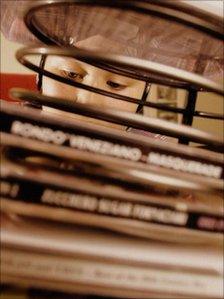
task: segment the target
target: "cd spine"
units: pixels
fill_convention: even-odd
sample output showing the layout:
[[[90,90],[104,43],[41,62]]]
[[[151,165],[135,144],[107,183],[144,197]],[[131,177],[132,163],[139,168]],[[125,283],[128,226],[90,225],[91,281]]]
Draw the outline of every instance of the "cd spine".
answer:
[[[5,103],[1,108],[1,120],[2,124],[1,131],[35,140],[76,149],[106,156],[119,158],[123,160],[135,162],[140,162],[145,164],[190,174],[198,175],[203,177],[219,179],[223,177],[223,162],[219,155],[211,155],[197,154],[197,149],[194,153],[188,150],[184,150],[184,148],[178,149],[179,145],[171,144],[166,146],[162,141],[158,142],[150,141],[150,138],[144,138],[145,142],[133,137],[133,135],[125,135],[117,131],[110,134],[105,130],[96,130],[88,128],[83,125],[81,126],[75,122],[66,125],[61,118],[55,119],[51,121],[43,114],[33,113],[33,109],[29,108],[15,107],[20,111],[15,111],[14,107],[10,107]]]
[[[164,205],[153,203],[139,203],[137,197],[135,201],[121,200],[112,196],[101,196],[87,192],[80,192],[74,186],[73,191],[61,187],[57,187],[47,183],[42,184],[28,180],[23,180],[16,178],[2,178],[1,183],[1,196],[11,201],[16,201],[49,207],[55,209],[59,209],[63,208],[66,213],[66,210],[77,212],[81,212],[94,214],[99,217],[103,216],[112,218],[125,219],[131,221],[139,221],[146,224],[152,223],[153,224],[162,225],[178,228],[186,228],[190,230],[218,233],[224,232],[224,220],[222,216],[215,215],[207,213],[202,213],[194,211],[183,211]]]
[[[60,256],[52,254],[40,252],[35,252],[19,249],[6,248],[1,251],[1,269],[2,277],[4,282],[11,282],[8,277],[25,282],[32,278],[41,285],[45,286],[49,285],[63,290],[63,283],[67,285],[70,290],[76,285],[84,287],[87,291],[93,287],[95,288],[95,292],[102,295],[111,295],[110,289],[113,289],[113,293],[125,298],[130,298],[130,293],[134,293],[136,298],[150,298],[152,293],[156,294],[168,294],[171,296],[178,296],[211,298],[222,298],[222,288],[223,284],[221,276],[208,273],[201,273],[190,271],[173,270],[169,271],[155,267],[136,266],[109,261],[95,260],[90,258],[86,259],[78,257]]]

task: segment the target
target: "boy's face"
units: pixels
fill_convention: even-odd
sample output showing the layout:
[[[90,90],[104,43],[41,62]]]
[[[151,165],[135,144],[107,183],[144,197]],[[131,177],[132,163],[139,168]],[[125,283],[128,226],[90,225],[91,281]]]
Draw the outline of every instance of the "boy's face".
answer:
[[[55,74],[87,85],[118,94],[140,99],[143,92],[145,83],[141,81],[136,80],[109,72],[80,61],[78,61],[72,58],[52,56],[47,58],[45,68],[45,69]],[[101,108],[112,108],[134,113],[136,111],[137,105],[133,103],[126,102],[121,100],[111,98],[68,85],[44,76],[42,88],[44,96],[45,95],[65,98],[71,101],[79,103],[92,105]],[[72,117],[93,123],[101,124],[112,127],[121,128],[119,126],[94,119],[73,114],[73,115],[66,113],[67,116],[72,116]],[[45,110],[49,110],[49,112],[64,114],[65,113],[44,107]]]

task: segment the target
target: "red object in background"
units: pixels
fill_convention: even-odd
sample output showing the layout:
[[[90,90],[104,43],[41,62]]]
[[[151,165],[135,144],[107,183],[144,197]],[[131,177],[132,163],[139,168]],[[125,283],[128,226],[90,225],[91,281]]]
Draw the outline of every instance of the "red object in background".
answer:
[[[37,91],[36,82],[36,75],[30,74],[23,74],[5,73],[1,73],[0,76],[0,99],[3,100],[12,101],[10,102],[17,101],[10,97],[9,92],[10,89],[16,87],[28,89],[32,91]]]

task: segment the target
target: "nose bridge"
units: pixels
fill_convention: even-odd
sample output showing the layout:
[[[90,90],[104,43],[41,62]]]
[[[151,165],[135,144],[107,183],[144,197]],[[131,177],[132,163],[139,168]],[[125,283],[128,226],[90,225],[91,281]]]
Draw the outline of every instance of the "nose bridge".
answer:
[[[77,93],[77,101],[81,103],[92,104],[102,104],[105,98],[104,96],[97,93],[93,92],[83,89],[79,89]],[[94,87],[95,88],[104,89],[104,84],[105,86],[104,79],[104,78],[97,73],[93,74],[95,75],[88,75],[82,83],[83,83],[88,86]]]
[[[102,88],[104,80],[103,81],[104,77],[103,74],[98,71],[95,71],[95,72],[91,74],[86,77],[86,84],[93,86],[91,87]]]

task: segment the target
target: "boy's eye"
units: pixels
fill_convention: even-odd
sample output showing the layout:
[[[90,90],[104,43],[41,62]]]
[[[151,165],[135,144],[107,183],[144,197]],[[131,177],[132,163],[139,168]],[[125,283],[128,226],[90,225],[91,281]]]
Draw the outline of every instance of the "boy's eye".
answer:
[[[83,80],[84,76],[84,75],[78,73],[73,71],[62,70],[62,72],[63,76],[76,81],[80,81]]]
[[[127,86],[117,83],[118,82],[114,82],[109,80],[107,81],[107,85],[111,87],[113,89],[117,90],[121,90],[125,88]]]

